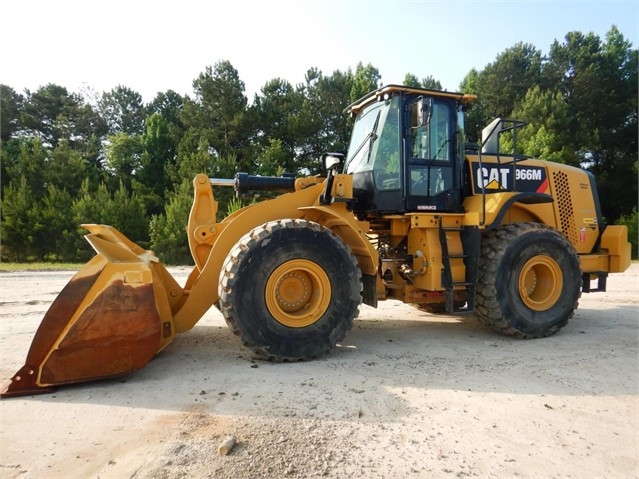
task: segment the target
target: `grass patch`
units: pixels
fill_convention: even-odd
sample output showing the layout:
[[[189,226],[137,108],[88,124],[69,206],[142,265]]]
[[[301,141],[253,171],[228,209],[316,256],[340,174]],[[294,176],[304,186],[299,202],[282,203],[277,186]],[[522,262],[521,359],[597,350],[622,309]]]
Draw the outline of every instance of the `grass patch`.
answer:
[[[0,264],[0,272],[34,271],[77,271],[84,265],[80,263],[44,263],[46,262],[38,263],[36,262],[32,263],[8,263],[4,262]]]

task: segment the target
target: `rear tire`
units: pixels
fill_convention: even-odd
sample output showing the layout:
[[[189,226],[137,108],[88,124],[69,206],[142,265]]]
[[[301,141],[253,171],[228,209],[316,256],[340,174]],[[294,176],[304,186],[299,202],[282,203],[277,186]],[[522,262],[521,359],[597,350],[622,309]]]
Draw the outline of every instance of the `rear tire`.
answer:
[[[506,335],[524,339],[550,336],[565,326],[577,307],[581,291],[581,276],[579,259],[571,243],[559,232],[543,224],[531,223],[522,223],[503,226],[485,234],[482,240],[482,247],[479,265],[479,279],[476,290],[476,311],[479,321]]]
[[[221,311],[232,331],[239,336],[245,345],[266,359],[277,361],[310,359],[323,355],[334,347],[352,327],[361,299],[361,274],[355,258],[339,237],[319,224],[303,220],[289,219],[270,222],[252,230],[237,243],[228,256],[221,272],[219,291]]]

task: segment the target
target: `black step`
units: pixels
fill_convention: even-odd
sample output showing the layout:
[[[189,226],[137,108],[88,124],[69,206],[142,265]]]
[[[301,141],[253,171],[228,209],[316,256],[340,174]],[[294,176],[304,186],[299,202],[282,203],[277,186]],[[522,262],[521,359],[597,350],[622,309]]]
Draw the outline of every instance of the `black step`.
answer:
[[[452,259],[463,259],[468,257],[470,256],[465,254],[461,254],[459,255],[452,255],[442,256],[443,258]]]

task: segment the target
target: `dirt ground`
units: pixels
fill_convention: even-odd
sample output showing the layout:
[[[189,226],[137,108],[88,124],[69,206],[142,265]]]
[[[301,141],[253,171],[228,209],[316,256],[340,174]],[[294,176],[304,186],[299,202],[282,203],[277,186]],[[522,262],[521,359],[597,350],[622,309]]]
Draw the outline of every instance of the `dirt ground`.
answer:
[[[609,276],[607,293],[584,294],[574,318],[560,333],[547,339],[525,341],[506,338],[479,324],[473,316],[436,317],[397,302],[383,302],[377,310],[365,306],[344,342],[323,359],[302,363],[272,364],[254,359],[227,328],[220,313],[212,308],[193,330],[179,336],[145,368],[124,378],[61,388],[52,394],[0,400],[0,478],[236,478],[440,478],[455,477],[516,478],[639,478],[639,264],[634,262],[629,272]],[[50,303],[73,274],[66,272],[18,272],[0,274],[0,379],[8,379],[23,363],[35,331]],[[229,455],[219,455],[218,446],[231,434],[237,441]],[[180,267],[171,271],[183,285],[189,271]]]

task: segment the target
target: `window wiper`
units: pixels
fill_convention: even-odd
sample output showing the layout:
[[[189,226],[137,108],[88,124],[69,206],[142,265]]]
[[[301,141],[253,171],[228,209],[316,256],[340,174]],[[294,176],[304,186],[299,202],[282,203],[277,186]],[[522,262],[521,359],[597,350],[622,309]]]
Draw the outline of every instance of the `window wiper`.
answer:
[[[372,150],[372,146],[375,140],[380,136],[376,134],[376,131],[378,127],[381,114],[381,109],[377,114],[374,124],[371,131],[368,136],[369,136],[370,141],[369,142],[369,146],[367,154],[367,163],[370,163],[370,158]]]
[[[368,147],[368,151],[366,152],[367,160],[367,164],[370,160],[371,147],[373,143],[378,137],[375,133],[378,126],[381,112],[378,111],[374,124],[371,131],[365,136],[360,144],[351,157],[351,160],[356,158],[361,150],[366,144]],[[364,155],[363,154],[355,166],[359,166],[362,161]],[[347,165],[347,169],[351,171],[355,169],[349,165],[351,164]]]

